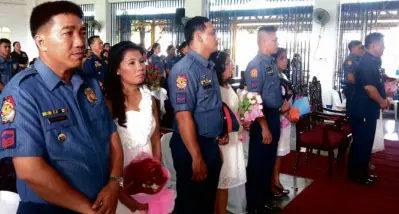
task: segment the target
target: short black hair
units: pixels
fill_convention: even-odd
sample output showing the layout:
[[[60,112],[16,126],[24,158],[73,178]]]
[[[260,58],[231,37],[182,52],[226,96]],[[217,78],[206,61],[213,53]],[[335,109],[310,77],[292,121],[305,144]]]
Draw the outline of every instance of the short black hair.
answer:
[[[224,73],[226,68],[226,64],[227,60],[231,60],[229,59],[229,55],[227,52],[221,51],[215,51],[217,52],[213,52],[210,56],[209,59],[215,64],[214,69],[217,75],[218,80],[220,85],[224,84],[223,83],[223,73]]]
[[[111,44],[107,42],[103,44],[103,48],[104,47],[107,45],[111,46],[109,45]]]
[[[258,33],[263,32],[273,33],[278,31],[278,28],[275,26],[263,26],[259,28]]]
[[[348,44],[348,48],[350,52],[354,46],[355,47],[359,45],[362,45],[362,42],[358,40],[354,40],[352,41]]]
[[[14,41],[16,42],[13,42],[12,46],[15,47],[16,44],[21,42],[17,41]]]
[[[11,41],[10,40],[5,38],[1,38],[0,40],[0,44],[7,43],[5,44],[10,44],[11,46]]]
[[[190,44],[193,39],[194,32],[199,31],[204,32],[206,28],[206,23],[210,22],[210,20],[208,18],[200,16],[196,16],[188,20],[184,28],[184,34],[187,44]]]
[[[99,39],[101,38],[97,35],[93,35],[95,36],[91,36],[88,40],[88,44],[89,46],[93,44],[91,43],[95,42],[93,41],[98,38]]]
[[[81,20],[83,16],[83,12],[81,8],[76,4],[69,1],[55,1],[53,2],[46,2],[35,7],[32,11],[30,18],[30,28],[32,37],[35,37],[40,28],[49,23],[52,18],[57,15],[62,14],[72,14],[78,16]]]
[[[384,37],[384,35],[380,33],[376,32],[374,33],[372,33],[366,36],[365,41],[365,47],[368,49],[372,43],[373,44],[374,42],[381,41]]]
[[[167,52],[168,52],[173,48],[175,47],[173,45],[169,45],[167,48]]]
[[[280,57],[280,55],[284,54],[282,53],[287,53],[287,50],[284,48],[279,47],[276,53],[271,56],[276,60]]]

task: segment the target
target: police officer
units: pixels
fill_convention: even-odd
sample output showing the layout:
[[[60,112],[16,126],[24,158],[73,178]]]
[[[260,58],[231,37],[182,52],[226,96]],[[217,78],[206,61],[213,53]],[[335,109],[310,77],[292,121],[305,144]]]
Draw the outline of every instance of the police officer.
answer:
[[[21,201],[18,208],[18,213],[41,214],[98,213],[115,213],[120,187],[123,181],[121,177],[123,165],[123,153],[115,125],[107,108],[98,83],[95,79],[83,78],[74,70],[80,66],[83,58],[85,43],[84,39],[86,30],[82,22],[83,13],[79,6],[66,0],[42,3],[33,9],[30,20],[30,26],[32,35],[38,48],[39,57],[32,66],[16,75],[5,87],[0,97],[2,101],[0,130],[1,136],[0,158],[5,157],[12,157],[18,177],[17,182],[17,188]]]
[[[348,168],[348,175],[349,179],[355,182],[368,185],[374,183],[376,179],[376,176],[369,173],[368,168],[375,135],[377,119],[380,117],[380,109],[386,109],[390,106],[390,102],[387,100],[381,74],[381,57],[385,48],[384,45],[383,35],[379,33],[372,33],[367,36],[365,40],[365,44],[367,51],[359,62],[358,66],[355,70],[355,80],[354,95],[352,99],[353,105],[348,109],[349,111],[350,123],[352,128],[353,140],[349,153]]]
[[[103,49],[103,42],[99,36],[92,36],[88,39],[88,43],[93,53],[93,54],[89,56],[86,60],[83,65],[83,71],[82,75],[86,77],[93,78],[97,79],[99,82],[102,87],[102,85],[106,76],[106,72],[108,71],[108,65],[107,61],[103,59],[102,55]]]
[[[276,34],[277,28],[270,26],[265,27],[261,27],[258,32],[258,39],[259,52],[251,62],[250,60],[244,75],[245,80],[248,91],[259,93],[263,99],[264,117],[258,119],[250,128],[250,133],[249,152],[247,170],[247,182],[246,186],[247,196],[247,211],[250,213],[263,213],[271,211],[276,211],[280,209],[277,205],[273,204],[270,200],[272,194],[270,190],[272,173],[274,168],[278,143],[280,135],[280,113],[284,114],[288,111],[287,104],[283,105],[279,74],[274,58],[271,55],[277,52],[278,46]]]
[[[0,40],[0,76],[1,74],[0,81],[0,91],[2,91],[5,86],[11,79],[14,75],[20,71],[20,66],[19,68],[18,62],[12,60],[11,57],[11,44],[10,40],[3,38],[1,39]]]
[[[186,41],[182,42],[178,49],[178,56],[179,60],[181,59],[186,55],[187,55],[189,49]]]
[[[208,18],[202,17],[194,17],[187,22],[184,31],[185,37],[190,48],[188,54],[173,67],[168,78],[168,82],[171,104],[175,113],[173,128],[174,132],[170,144],[174,165],[177,175],[177,195],[174,213],[179,214],[209,214],[214,213],[217,187],[222,163],[218,146],[218,137],[222,132],[223,128],[222,103],[221,95],[218,80],[216,74],[213,69],[214,64],[208,59],[217,47],[217,38],[212,24]],[[222,141],[227,142],[226,134]]]
[[[152,65],[160,70],[160,75],[161,75],[165,77],[165,64],[164,62],[159,55],[161,51],[161,47],[159,43],[154,43],[151,48],[150,53],[151,57],[150,55],[149,61]]]
[[[176,55],[176,49],[173,45],[169,45],[167,49],[167,52],[168,56],[166,58],[167,65],[167,69],[170,71],[174,65],[178,62],[179,59]]]
[[[350,53],[346,59],[345,60],[343,66],[344,74],[344,78],[342,83],[343,89],[344,94],[347,100],[347,105],[350,104],[351,99],[352,99],[355,81],[355,77],[354,72],[358,65],[360,60],[364,53],[362,44],[360,41],[354,40],[349,43],[348,46]]]

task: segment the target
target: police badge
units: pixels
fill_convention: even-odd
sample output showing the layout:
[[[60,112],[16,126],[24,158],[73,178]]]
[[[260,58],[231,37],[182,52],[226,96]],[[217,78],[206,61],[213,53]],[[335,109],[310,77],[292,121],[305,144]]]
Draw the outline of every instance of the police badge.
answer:
[[[88,100],[92,103],[96,103],[97,101],[97,97],[94,91],[90,88],[86,88],[85,91],[85,95],[86,95]]]
[[[3,124],[12,123],[14,120],[16,114],[15,107],[15,103],[12,97],[13,96],[8,96],[4,98],[2,103],[1,114],[2,122]]]

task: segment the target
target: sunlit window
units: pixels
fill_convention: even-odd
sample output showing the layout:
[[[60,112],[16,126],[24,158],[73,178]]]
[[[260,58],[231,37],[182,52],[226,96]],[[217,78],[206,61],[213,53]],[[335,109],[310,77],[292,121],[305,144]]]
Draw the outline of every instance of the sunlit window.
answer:
[[[11,31],[8,27],[4,27],[0,26],[0,38],[4,38],[11,39]]]

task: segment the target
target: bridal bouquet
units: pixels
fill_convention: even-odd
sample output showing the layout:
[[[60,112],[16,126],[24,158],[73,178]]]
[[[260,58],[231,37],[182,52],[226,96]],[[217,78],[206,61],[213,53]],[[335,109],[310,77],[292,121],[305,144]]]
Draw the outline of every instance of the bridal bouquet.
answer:
[[[174,207],[174,191],[166,188],[166,186],[170,178],[170,172],[166,168],[162,166],[160,162],[156,160],[146,153],[140,153],[129,165],[125,167],[123,176],[125,184],[123,191],[140,203],[144,204],[148,204],[148,211],[140,211],[140,214],[168,214],[172,212]]]
[[[261,96],[257,93],[253,92],[249,92],[246,90],[242,90],[238,89],[237,92],[239,99],[239,104],[238,113],[240,117],[241,120],[248,121],[254,121],[258,118],[263,116],[263,102]],[[240,141],[245,142],[246,135],[246,130],[243,130],[239,133],[239,137]]]
[[[157,91],[161,86],[161,82],[162,76],[160,73],[160,69],[150,64],[146,66],[147,76],[149,84],[148,84],[151,91]]]

